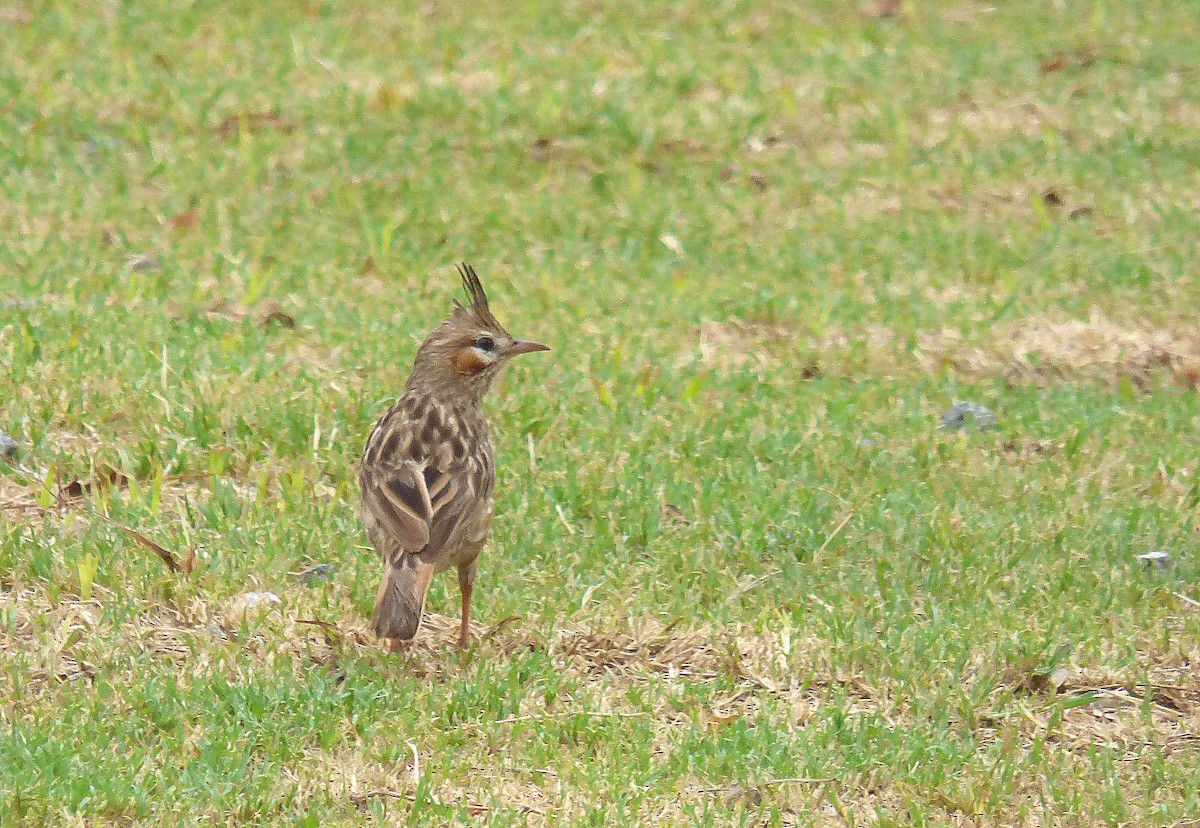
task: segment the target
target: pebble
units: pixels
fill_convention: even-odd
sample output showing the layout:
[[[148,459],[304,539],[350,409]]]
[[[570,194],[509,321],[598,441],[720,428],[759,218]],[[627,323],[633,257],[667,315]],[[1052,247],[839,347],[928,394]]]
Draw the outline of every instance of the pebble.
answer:
[[[6,462],[11,463],[17,459],[19,452],[19,446],[16,440],[3,431],[0,431],[0,458]]]
[[[1137,560],[1141,562],[1144,568],[1151,570],[1164,571],[1172,567],[1174,562],[1172,556],[1167,552],[1160,550],[1156,550],[1136,556]]]
[[[230,602],[223,615],[221,626],[227,631],[235,630],[245,623],[260,620],[282,604],[282,599],[274,593],[268,592],[248,592],[237,596]]]
[[[956,403],[942,414],[940,428],[948,430],[960,430],[967,426],[969,417],[978,430],[988,430],[996,427],[998,421],[996,415],[989,409],[982,405],[967,401],[956,402]]]
[[[309,586],[331,580],[336,569],[334,565],[326,563],[320,563],[307,568],[299,573],[296,577],[302,583]]]
[[[148,254],[140,254],[129,257],[127,263],[131,270],[138,271],[154,271],[161,270],[161,266],[157,260],[152,256]]]

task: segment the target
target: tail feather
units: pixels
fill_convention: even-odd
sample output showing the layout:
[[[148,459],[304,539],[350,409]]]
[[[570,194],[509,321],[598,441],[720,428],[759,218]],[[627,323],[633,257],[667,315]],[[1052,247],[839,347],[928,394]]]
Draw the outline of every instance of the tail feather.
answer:
[[[420,626],[425,600],[434,572],[434,566],[413,555],[401,554],[395,562],[388,565],[376,599],[372,620],[373,631],[381,638],[408,640],[414,638]]]

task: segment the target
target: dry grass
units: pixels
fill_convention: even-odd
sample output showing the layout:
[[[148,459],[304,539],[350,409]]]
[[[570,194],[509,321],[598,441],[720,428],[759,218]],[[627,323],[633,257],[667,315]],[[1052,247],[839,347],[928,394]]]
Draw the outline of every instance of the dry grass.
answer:
[[[1189,388],[1200,382],[1200,334],[1189,324],[1157,327],[1122,325],[1096,312],[1087,321],[1052,318],[1026,319],[1006,327],[984,344],[966,342],[961,335],[947,331],[920,335],[917,359],[926,370],[936,370],[945,365],[967,377],[999,377],[1009,382],[1042,384],[1069,381],[1112,382],[1124,377],[1140,387],[1148,386],[1154,373],[1164,373]]]
[[[665,755],[683,734],[739,727],[799,730],[831,717],[877,719],[896,733],[921,727],[907,701],[859,676],[818,667],[832,642],[815,637],[795,638],[790,632],[756,633],[746,628],[676,630],[676,626],[644,621],[622,631],[580,628],[534,633],[511,619],[491,627],[475,623],[473,660],[499,663],[529,650],[544,649],[557,672],[595,690],[579,702],[555,705],[523,704],[512,716],[454,726],[474,745],[466,754],[475,763],[470,787],[444,779],[422,788],[422,739],[406,742],[411,759],[395,767],[379,763],[351,729],[350,746],[338,751],[314,751],[284,769],[278,788],[303,803],[314,797],[341,799],[359,809],[376,800],[392,811],[406,812],[416,797],[481,816],[499,808],[528,817],[533,825],[586,816],[586,804],[563,785],[561,767],[519,768],[476,752],[508,729],[582,718],[644,720]],[[106,660],[126,664],[121,674],[105,676],[108,682],[138,682],[143,656],[188,676],[216,666],[236,681],[247,663],[238,653],[266,668],[284,658],[299,676],[315,668],[339,674],[344,660],[380,659],[380,649],[356,615],[317,619],[303,592],[285,595],[282,606],[267,605],[261,613],[229,615],[242,595],[218,608],[196,600],[183,609],[149,608],[114,629],[104,621],[103,595],[93,601],[47,600],[36,588],[0,592],[0,650],[23,653],[27,700],[57,693],[57,686],[95,680],[98,668],[85,657],[102,641]],[[1200,658],[1200,650],[1143,653],[1144,677],[1138,679],[1092,670],[1064,669],[1050,689],[1028,675],[1009,672],[971,722],[959,722],[985,753],[1003,741],[1016,751],[1017,762],[1033,761],[1033,753],[1051,749],[1063,765],[1085,774],[1097,749],[1114,755],[1120,776],[1133,782],[1149,753],[1200,755],[1200,681],[1192,667]],[[913,794],[901,773],[883,772],[866,776],[765,779],[714,786],[697,778],[676,780],[671,796],[643,805],[640,817],[654,823],[683,819],[687,802],[719,801],[726,807],[760,814],[776,808],[784,824],[836,825],[848,819],[870,819],[884,803],[900,804]],[[453,680],[466,663],[450,650],[457,626],[454,618],[431,613],[411,651],[401,661],[404,671],[439,685]],[[729,688],[705,707],[688,709],[665,701],[648,711],[621,703],[631,686],[683,687],[700,683]],[[932,804],[955,824],[976,824],[969,794],[948,791]],[[1039,824],[1035,784],[1012,791],[1011,812],[1029,815],[1006,824]],[[0,722],[7,726],[30,715],[11,705],[0,707]],[[804,682],[796,681],[795,663],[818,665]],[[985,676],[967,677],[967,687]]]

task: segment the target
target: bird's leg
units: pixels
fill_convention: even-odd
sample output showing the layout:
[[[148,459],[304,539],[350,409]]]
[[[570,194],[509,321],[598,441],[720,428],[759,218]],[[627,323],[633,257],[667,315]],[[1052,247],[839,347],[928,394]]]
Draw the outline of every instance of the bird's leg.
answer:
[[[460,632],[458,642],[458,646],[465,649],[469,643],[470,606],[476,569],[475,561],[457,570],[462,603]]]

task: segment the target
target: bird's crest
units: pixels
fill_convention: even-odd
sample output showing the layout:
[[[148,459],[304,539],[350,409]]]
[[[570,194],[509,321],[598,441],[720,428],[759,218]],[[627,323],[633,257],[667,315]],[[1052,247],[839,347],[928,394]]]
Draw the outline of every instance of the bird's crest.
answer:
[[[478,321],[486,327],[491,326],[503,330],[499,323],[491,313],[485,291],[473,267],[465,262],[456,265],[469,302],[469,307],[465,307],[455,299],[453,304],[457,310],[470,313],[477,317]]]

